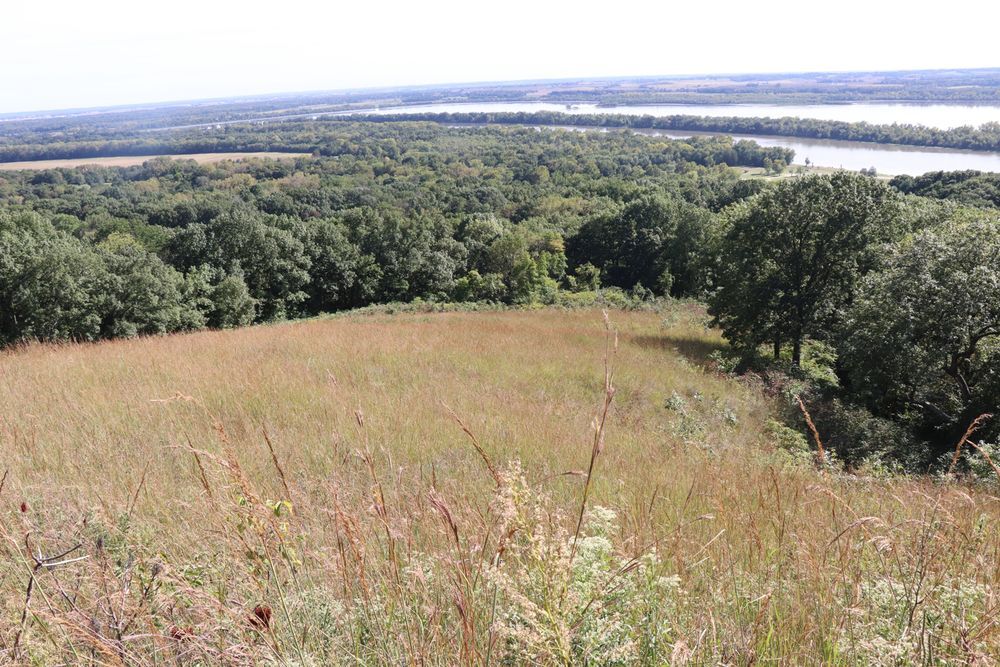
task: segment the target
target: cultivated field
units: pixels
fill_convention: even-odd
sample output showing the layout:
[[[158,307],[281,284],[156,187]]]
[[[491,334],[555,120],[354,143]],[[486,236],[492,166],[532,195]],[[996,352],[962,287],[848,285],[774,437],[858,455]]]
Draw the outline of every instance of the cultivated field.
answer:
[[[1000,502],[990,491],[924,480],[863,478],[814,469],[808,452],[782,448],[769,417],[776,397],[708,370],[705,358],[722,344],[696,306],[675,305],[656,312],[610,312],[610,336],[598,310],[350,316],[246,329],[87,345],[34,346],[0,355],[0,448],[7,473],[0,488],[0,662],[126,664],[891,664],[993,664],[1000,644],[996,631]]]
[[[31,170],[39,170],[59,168],[73,168],[86,165],[109,167],[123,167],[140,165],[150,160],[160,158],[166,158],[178,160],[193,160],[199,163],[208,164],[228,160],[241,160],[254,158],[287,159],[310,156],[304,153],[270,152],[250,152],[246,153],[230,152],[228,153],[208,153],[169,155],[154,155],[96,158],[64,159],[12,162],[0,162],[0,171]]]

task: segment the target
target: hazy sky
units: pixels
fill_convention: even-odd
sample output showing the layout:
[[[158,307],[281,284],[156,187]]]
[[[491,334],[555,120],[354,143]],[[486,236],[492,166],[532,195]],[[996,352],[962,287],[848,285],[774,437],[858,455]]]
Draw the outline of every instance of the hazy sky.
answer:
[[[552,2],[548,0],[412,0],[408,1],[208,0],[0,0],[0,112],[356,87],[559,77],[741,72],[898,69],[1000,66],[996,37],[1000,6],[995,0],[956,0],[928,3],[877,0],[683,1]]]

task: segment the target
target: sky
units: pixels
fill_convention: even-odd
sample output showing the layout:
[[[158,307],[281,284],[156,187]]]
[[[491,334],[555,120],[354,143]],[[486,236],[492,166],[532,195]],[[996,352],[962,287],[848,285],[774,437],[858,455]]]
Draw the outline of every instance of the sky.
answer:
[[[604,76],[1000,67],[995,35],[1000,4],[989,0],[956,0],[932,4],[891,0],[675,2],[669,0],[590,2],[439,0],[353,0],[349,2],[294,0],[174,0],[167,2],[133,0],[0,0],[0,112],[71,108],[274,93],[422,84]]]

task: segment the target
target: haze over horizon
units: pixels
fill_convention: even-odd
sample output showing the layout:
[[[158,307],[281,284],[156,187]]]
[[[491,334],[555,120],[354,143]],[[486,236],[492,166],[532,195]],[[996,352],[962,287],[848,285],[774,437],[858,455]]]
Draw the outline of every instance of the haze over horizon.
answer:
[[[997,65],[992,35],[1000,10],[969,0],[956,0],[947,15],[917,13],[901,3],[877,4],[848,0],[832,10],[782,0],[755,7],[726,2],[710,12],[694,7],[648,7],[632,1],[610,12],[596,3],[574,4],[571,9],[514,0],[500,10],[470,7],[456,0],[335,7],[305,0],[287,0],[279,9],[262,1],[205,3],[177,0],[167,12],[116,0],[82,3],[59,0],[46,5],[19,3],[6,9],[0,28],[0,56],[7,65],[0,72],[0,113],[107,106],[310,91],[473,82],[627,76],[834,71],[870,71],[988,67]]]
[[[764,7],[725,2],[709,11],[696,7],[649,7],[637,2],[619,3],[613,12],[595,3],[578,3],[569,8],[514,0],[499,10],[469,6],[456,0],[334,7],[303,0],[289,0],[278,7],[260,1],[211,3],[177,0],[168,11],[145,9],[121,0],[80,3],[58,0],[45,6],[21,4],[7,7],[0,29],[0,113],[108,106],[311,91],[474,82],[626,76],[973,68],[998,66],[992,35],[1000,10],[969,0],[956,0],[947,15],[921,13],[900,2],[876,4],[852,0],[840,3],[836,10],[779,0]]]

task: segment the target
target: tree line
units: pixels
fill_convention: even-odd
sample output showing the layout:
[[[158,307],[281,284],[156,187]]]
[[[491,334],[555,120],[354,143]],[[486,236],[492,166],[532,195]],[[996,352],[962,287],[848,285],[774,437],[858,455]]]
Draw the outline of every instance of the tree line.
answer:
[[[916,177],[905,175],[895,177],[889,182],[894,188],[904,193],[959,202],[965,204],[974,206],[1000,208],[1000,174],[973,170],[947,172],[929,172]]]
[[[444,123],[543,125],[622,128],[684,132],[712,132],[754,135],[766,135],[960,149],[984,151],[1000,151],[1000,122],[986,123],[978,127],[965,126],[943,129],[911,124],[879,124],[791,117],[778,118],[723,116],[672,115],[666,116],[611,114],[570,114],[548,111],[533,112],[476,112],[364,115],[364,119],[375,122],[394,122],[404,120],[426,120]]]
[[[65,140],[59,135],[46,135],[43,141],[5,145],[0,144],[0,162],[5,162],[128,156],[179,155],[212,152],[274,152],[307,153],[323,156],[334,156],[369,151],[382,142],[360,144],[347,138],[357,136],[359,127],[374,130],[381,117],[373,116],[365,120],[350,116],[336,116],[314,120],[228,125],[219,127],[195,128],[152,134],[122,130],[119,136],[101,139]],[[769,167],[779,171],[792,162],[794,151],[777,147],[763,147],[750,140],[735,141],[727,137],[692,137],[683,141],[660,143],[661,150],[669,153],[666,159],[710,165],[723,163],[732,166]],[[403,117],[390,134],[402,132],[409,136],[431,133],[429,129],[415,127],[421,120]]]
[[[566,241],[598,232],[587,221],[633,216],[634,202],[657,193],[664,198],[647,216],[683,211],[695,218],[756,190],[714,159],[732,148],[725,139],[690,143],[625,136],[594,136],[509,129],[481,131],[450,129],[428,124],[369,125],[337,124],[323,147],[335,156],[280,161],[256,160],[200,166],[191,161],[155,160],[128,168],[81,167],[4,173],[0,178],[0,344],[31,340],[88,340],[264,322],[393,301],[428,300],[490,301],[511,304],[554,301],[559,290],[596,288],[600,271],[583,260],[569,272]],[[631,288],[638,282],[624,276],[613,283]]]

